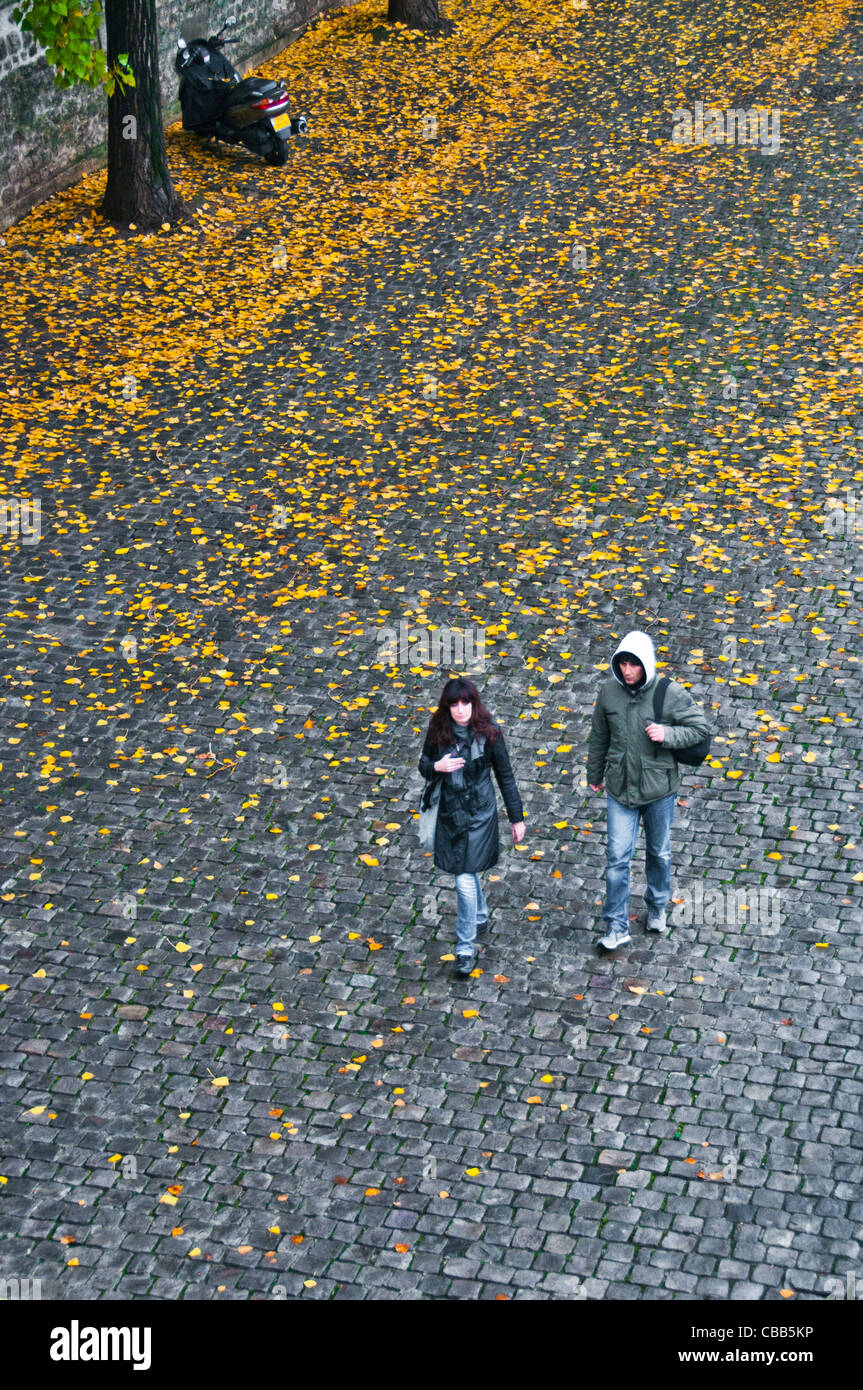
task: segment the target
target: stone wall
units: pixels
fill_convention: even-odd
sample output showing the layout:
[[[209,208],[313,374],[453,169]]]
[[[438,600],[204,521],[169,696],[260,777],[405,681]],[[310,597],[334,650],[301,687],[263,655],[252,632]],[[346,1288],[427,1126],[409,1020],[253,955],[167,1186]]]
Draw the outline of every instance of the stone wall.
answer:
[[[0,162],[0,227],[7,227],[52,193],[105,162],[107,130],[106,100],[102,91],[79,86],[61,89],[53,85],[53,73],[30,34],[22,33],[12,17],[15,1],[0,0]],[[325,11],[348,6],[351,0],[217,0],[210,6],[183,4],[181,0],[156,0],[160,39],[163,113],[167,124],[179,115],[173,62],[178,36],[192,37],[218,30],[228,14],[236,14],[238,42],[227,51],[231,60],[242,72],[274,54],[301,35],[312,20]]]

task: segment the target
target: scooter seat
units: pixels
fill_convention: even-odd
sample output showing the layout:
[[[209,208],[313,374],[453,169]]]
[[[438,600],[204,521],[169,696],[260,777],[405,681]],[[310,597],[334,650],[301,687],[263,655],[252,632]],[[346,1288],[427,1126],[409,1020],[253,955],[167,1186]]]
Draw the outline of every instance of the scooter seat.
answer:
[[[228,101],[230,107],[246,105],[251,101],[275,96],[282,88],[282,84],[270,79],[252,77],[244,79],[231,89]]]

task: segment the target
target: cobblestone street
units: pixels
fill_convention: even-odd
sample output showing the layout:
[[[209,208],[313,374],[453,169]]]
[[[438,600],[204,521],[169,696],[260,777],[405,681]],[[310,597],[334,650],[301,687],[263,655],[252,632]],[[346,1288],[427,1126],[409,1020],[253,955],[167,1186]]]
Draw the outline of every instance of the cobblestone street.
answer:
[[[519,8],[514,31],[487,6],[488,45],[466,68],[464,91],[414,157],[453,161],[412,211],[287,302],[238,313],[235,339],[201,323],[201,351],[138,371],[138,396],[64,404],[39,374],[52,361],[73,396],[77,347],[34,310],[3,423],[3,495],[41,499],[41,537],[3,536],[0,900],[1,1279],[38,1280],[47,1299],[437,1299],[822,1300],[862,1267],[863,761],[859,708],[863,582],[863,296],[859,277],[863,17],[848,5],[633,5]],[[602,953],[606,802],[585,784],[592,703],[618,641],[632,627],[651,633],[663,672],[685,683],[712,719],[713,752],[682,784],[674,822],[671,932],[655,940],[633,919],[631,946]],[[454,981],[455,889],[417,846],[421,741],[450,667],[420,661],[429,630],[480,635],[481,656],[463,663],[503,728],[525,809],[526,840],[515,850],[501,809],[501,860],[485,881],[493,921],[472,980]],[[353,202],[343,228],[405,171],[322,98],[321,117],[285,172],[225,151],[212,162],[211,207],[238,180],[237,278],[258,189],[284,179],[284,222],[268,222],[265,255],[318,215],[291,190],[331,154]],[[781,108],[780,148],[672,146],[670,110],[694,105]],[[24,220],[6,233],[4,255],[24,280],[43,253]],[[380,5],[329,15],[316,33],[372,30]],[[456,154],[460,120],[499,121],[481,153]],[[499,110],[476,74],[519,62]],[[99,259],[70,246],[67,271],[105,285]],[[353,73],[359,106],[378,60],[371,45]],[[643,839],[634,864],[633,918],[644,893]],[[414,60],[430,91],[436,60],[431,43]]]

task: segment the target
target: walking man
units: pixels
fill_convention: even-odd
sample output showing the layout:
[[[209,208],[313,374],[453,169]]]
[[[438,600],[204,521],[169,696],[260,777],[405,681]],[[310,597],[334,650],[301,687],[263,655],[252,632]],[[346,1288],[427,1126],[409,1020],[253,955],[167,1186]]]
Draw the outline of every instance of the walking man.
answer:
[[[706,716],[680,684],[671,680],[666,691],[662,724],[654,722],[653,699],[656,683],[655,647],[647,632],[633,631],[626,634],[611,659],[612,674],[600,688],[594,708],[587,767],[587,781],[593,791],[601,793],[606,777],[608,838],[604,916],[608,931],[599,944],[610,951],[629,943],[630,866],[637,844],[639,824],[643,820],[646,841],[647,931],[661,934],[667,930],[665,909],[670,896],[671,859],[670,838],[680,773],[673,751],[695,746],[710,732]]]

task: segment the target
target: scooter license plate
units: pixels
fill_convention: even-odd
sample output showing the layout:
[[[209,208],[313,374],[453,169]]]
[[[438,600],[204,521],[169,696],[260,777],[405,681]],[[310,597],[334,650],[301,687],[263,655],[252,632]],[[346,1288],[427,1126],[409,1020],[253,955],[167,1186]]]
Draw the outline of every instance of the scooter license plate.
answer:
[[[286,113],[270,119],[273,130],[281,130],[290,125],[290,115]]]

